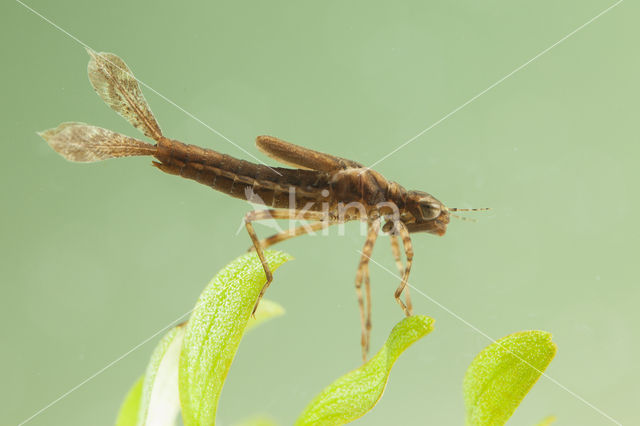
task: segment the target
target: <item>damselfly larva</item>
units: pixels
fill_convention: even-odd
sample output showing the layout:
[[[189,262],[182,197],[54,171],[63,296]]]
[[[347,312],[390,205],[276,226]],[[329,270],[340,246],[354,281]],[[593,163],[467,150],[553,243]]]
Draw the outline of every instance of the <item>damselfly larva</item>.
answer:
[[[443,236],[450,219],[450,212],[464,209],[449,208],[426,192],[408,190],[357,162],[311,150],[268,136],[259,136],[256,141],[258,148],[270,157],[294,168],[271,167],[242,160],[212,150],[182,143],[164,136],[139,87],[138,82],[124,62],[114,54],[89,51],[91,57],[88,68],[89,79],[94,88],[106,103],[145,135],[154,140],[152,144],[102,128],[82,123],[70,122],[40,133],[53,149],[72,162],[93,162],[117,157],[138,156],[151,156],[155,158],[153,165],[164,172],[194,180],[226,194],[266,205],[270,209],[251,211],[245,215],[245,225],[266,274],[266,283],[260,295],[260,299],[273,279],[263,253],[265,248],[279,242],[336,224],[354,220],[367,221],[368,231],[356,275],[355,283],[362,327],[361,340],[363,360],[368,352],[371,324],[371,307],[369,269],[369,259],[380,230],[391,235],[392,250],[402,279],[394,294],[405,315],[412,315],[412,306],[407,285],[413,259],[413,251],[410,233],[423,232]],[[252,222],[266,219],[302,219],[311,223],[260,240],[254,230]],[[398,236],[407,259],[403,266]]]

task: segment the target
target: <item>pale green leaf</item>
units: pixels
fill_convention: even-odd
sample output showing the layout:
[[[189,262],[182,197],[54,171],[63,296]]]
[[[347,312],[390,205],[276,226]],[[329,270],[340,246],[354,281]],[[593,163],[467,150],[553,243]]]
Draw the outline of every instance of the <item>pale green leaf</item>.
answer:
[[[120,408],[118,416],[115,425],[118,426],[136,426],[143,386],[144,377],[141,377],[136,381],[127,394]]]
[[[416,341],[433,330],[433,320],[425,316],[413,316],[404,319],[394,327],[387,341],[376,355],[361,367],[343,376],[324,389],[307,407],[296,422],[297,426],[308,425],[342,425],[361,417],[373,408],[383,394],[391,368],[401,353]]]
[[[170,330],[159,342],[153,352],[146,370],[138,419],[138,426],[152,425],[157,426],[170,426],[174,425],[180,410],[180,402],[178,392],[178,368],[180,353],[185,332],[185,326],[181,325]]]
[[[556,346],[551,339],[551,334],[543,331],[524,331],[509,335],[492,344],[479,353],[473,361],[468,369],[464,379],[463,387],[466,409],[467,425],[502,425],[509,419],[517,407],[550,363],[556,352]]]
[[[214,425],[218,400],[225,379],[252,312],[255,303],[266,280],[263,268],[255,253],[248,253],[235,260],[220,271],[202,293],[187,325],[180,361],[179,381],[180,397],[184,424],[201,426]],[[274,251],[266,251],[265,255],[272,271],[291,258],[288,254]]]

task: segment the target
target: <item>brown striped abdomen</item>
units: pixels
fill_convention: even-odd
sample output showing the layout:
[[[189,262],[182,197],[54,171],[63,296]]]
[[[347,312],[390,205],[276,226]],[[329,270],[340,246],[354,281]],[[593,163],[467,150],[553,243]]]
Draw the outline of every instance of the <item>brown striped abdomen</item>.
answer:
[[[304,208],[309,202],[313,204],[307,210],[322,211],[322,201],[326,202],[329,189],[329,174],[317,171],[271,167],[242,160],[211,150],[168,139],[159,142],[154,157],[159,161],[152,164],[164,172],[193,180],[236,198],[249,199],[247,195],[254,194],[258,197],[249,200],[275,208],[298,209]],[[290,205],[290,191],[294,191],[294,205]]]

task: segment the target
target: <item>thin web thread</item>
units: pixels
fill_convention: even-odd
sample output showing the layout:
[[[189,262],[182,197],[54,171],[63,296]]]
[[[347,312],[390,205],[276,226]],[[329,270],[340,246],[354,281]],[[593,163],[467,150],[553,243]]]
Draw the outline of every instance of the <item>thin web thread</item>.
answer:
[[[604,10],[583,24],[566,35],[562,38],[533,57],[512,71],[453,110],[390,152],[366,168],[370,169],[377,165],[414,141],[458,112],[512,76],[575,34],[623,2],[625,0],[620,0]]]
[[[20,422],[18,426],[21,426],[27,423],[68,396],[72,393],[122,360],[148,342],[163,332],[176,324],[191,313],[193,308],[179,317],[144,340],[97,371],[55,399],[26,419]]]

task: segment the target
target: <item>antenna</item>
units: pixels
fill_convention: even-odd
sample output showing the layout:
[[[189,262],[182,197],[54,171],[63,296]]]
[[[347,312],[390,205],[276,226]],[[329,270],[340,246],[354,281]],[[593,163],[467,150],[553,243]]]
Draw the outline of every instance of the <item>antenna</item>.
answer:
[[[447,210],[452,211],[486,211],[492,209],[487,207],[485,208],[447,208]]]

